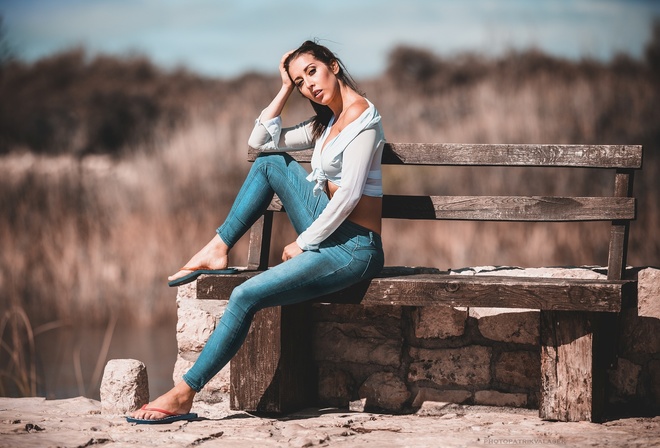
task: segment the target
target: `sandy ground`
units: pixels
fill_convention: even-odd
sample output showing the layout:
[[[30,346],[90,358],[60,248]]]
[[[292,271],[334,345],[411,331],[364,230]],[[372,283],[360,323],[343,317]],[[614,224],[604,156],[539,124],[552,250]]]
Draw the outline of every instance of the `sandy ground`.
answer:
[[[539,419],[535,410],[427,403],[417,414],[399,416],[370,413],[355,413],[334,409],[310,409],[278,418],[257,416],[241,412],[225,412],[200,404],[192,410],[201,416],[197,421],[176,423],[168,425],[129,425],[121,415],[102,415],[100,402],[84,398],[48,401],[42,398],[0,398],[0,446],[13,448],[32,447],[198,447],[306,447],[311,446],[380,447],[481,447],[488,445],[588,447],[660,447],[660,417],[612,420],[602,424],[546,422]]]

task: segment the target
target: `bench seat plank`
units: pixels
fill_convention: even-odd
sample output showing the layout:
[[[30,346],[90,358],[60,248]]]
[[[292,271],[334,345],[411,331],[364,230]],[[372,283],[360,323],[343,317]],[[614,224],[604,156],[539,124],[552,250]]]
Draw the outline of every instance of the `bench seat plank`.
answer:
[[[475,276],[451,275],[444,273],[396,274],[396,268],[387,268],[383,275],[368,282],[355,285],[337,293],[319,298],[316,302],[339,303],[359,303],[363,305],[389,305],[412,306],[445,305],[471,307],[524,308],[544,310],[617,312],[621,310],[624,293],[631,285],[632,281],[595,279],[537,278],[479,275]],[[197,283],[197,297],[203,299],[226,298],[236,286],[260,271],[246,271],[235,275],[217,276],[201,276]]]

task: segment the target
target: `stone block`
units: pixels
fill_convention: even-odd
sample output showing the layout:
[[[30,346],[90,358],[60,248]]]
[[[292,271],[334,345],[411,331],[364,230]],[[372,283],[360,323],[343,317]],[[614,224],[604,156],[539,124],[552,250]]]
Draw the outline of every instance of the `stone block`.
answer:
[[[637,315],[637,310],[634,309],[622,311],[620,324],[621,328],[620,347],[621,345],[621,355],[627,358],[633,358],[639,354],[655,354],[660,353],[660,319],[645,317],[641,317]]]
[[[465,408],[458,404],[450,402],[443,402],[425,401],[417,411],[415,415],[424,416],[429,416],[440,417],[445,416],[450,418],[454,418],[465,412]]]
[[[112,359],[106,364],[100,388],[100,393],[102,413],[107,414],[120,414],[125,415],[139,408],[149,402],[149,390],[146,366],[141,361],[130,359]]]
[[[541,372],[540,371],[540,357],[538,353],[534,353],[523,351],[516,351],[514,352],[503,352],[495,364],[494,373],[496,381],[509,385],[522,388],[538,389],[540,385]]]
[[[655,408],[660,410],[660,360],[651,360],[648,365],[648,373],[650,381],[650,394],[651,396],[649,401],[653,403]]]
[[[660,269],[650,268],[642,269],[638,274],[638,316],[660,319]]]
[[[487,347],[473,345],[467,347],[447,349],[432,349],[410,348],[411,361],[408,376],[408,381],[430,381],[441,386],[482,386],[490,384],[491,379],[490,370],[490,365],[492,350]]]
[[[446,403],[462,404],[472,397],[472,393],[466,390],[441,390],[423,387],[424,388],[420,388],[412,404],[416,408],[420,408],[425,402]]]
[[[345,323],[326,323],[322,322],[315,325],[313,334],[314,356],[317,361],[346,362],[376,364],[382,366],[400,367],[401,359],[402,341],[400,336],[396,339],[392,339],[382,332],[380,328],[361,324]]]
[[[224,312],[227,302],[223,300],[182,300],[178,299],[177,320],[177,340],[179,353],[188,352],[192,352],[199,353],[215,328],[217,322]]]
[[[321,303],[312,305],[312,316],[315,321],[348,322],[360,322],[372,324],[376,321],[398,321],[401,316],[401,306],[385,306],[377,305],[367,306],[351,304],[327,304]]]
[[[359,395],[361,399],[366,399],[366,409],[379,409],[394,412],[400,411],[411,395],[407,388],[405,383],[397,376],[390,372],[379,372],[370,376],[362,385],[359,390]]]
[[[524,344],[531,344],[538,345],[540,338],[540,315],[539,310],[495,308],[470,308],[469,315],[478,320],[478,327],[481,334],[486,338],[496,341]]]
[[[442,339],[464,335],[466,321],[468,315],[467,308],[457,308],[449,306],[428,306],[426,307],[419,307],[414,310],[412,316],[415,334],[416,337],[425,339],[438,338]]]
[[[475,395],[475,404],[481,405],[498,406],[502,407],[506,406],[517,407],[523,407],[527,405],[527,395],[523,394],[506,393],[490,390],[477,391]]]
[[[609,383],[612,387],[612,391],[615,397],[619,397],[620,398],[634,396],[636,393],[641,367],[634,363],[624,358],[618,358],[617,362],[616,369],[612,370],[608,370],[608,375]]]
[[[366,404],[367,400],[365,397],[364,399],[354,400],[349,403],[349,411],[354,412],[364,412],[366,409]]]
[[[353,395],[355,388],[355,383],[351,375],[345,371],[341,369],[329,367],[322,367],[319,369],[318,396],[320,403],[326,406],[342,407],[349,403]]]

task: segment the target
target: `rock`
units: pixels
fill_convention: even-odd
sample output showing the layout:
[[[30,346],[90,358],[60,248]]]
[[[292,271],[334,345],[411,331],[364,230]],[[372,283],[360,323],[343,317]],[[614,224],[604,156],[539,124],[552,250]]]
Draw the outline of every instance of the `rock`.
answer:
[[[383,366],[399,367],[400,363],[402,341],[400,335],[397,339],[393,339],[376,327],[362,324],[344,323],[330,323],[320,322],[315,325],[313,337],[314,347],[314,356],[317,361],[346,362],[372,364]]]
[[[181,298],[182,292],[179,292],[177,315],[177,340],[179,353],[199,353],[214,330],[217,322],[223,314],[226,307],[227,301],[223,300],[190,300]]]
[[[341,407],[346,405],[350,400],[355,386],[352,376],[342,369],[321,367],[319,371],[318,396],[320,402],[327,406]]]
[[[503,352],[495,364],[495,379],[500,382],[505,384],[522,388],[537,389],[540,387],[540,379],[541,375],[540,368],[540,359],[538,353],[532,353],[524,351],[517,351],[513,352]]]
[[[624,358],[618,358],[616,369],[608,371],[609,382],[613,389],[614,394],[618,397],[625,397],[635,395],[637,389],[638,379],[641,371],[641,367]]]
[[[365,398],[361,399],[352,401],[349,402],[349,410],[352,412],[364,412],[366,408],[366,405],[367,399]]]
[[[416,338],[423,338],[427,339],[434,338],[446,338],[459,336],[463,335],[468,314],[466,308],[456,308],[449,306],[429,306],[416,308],[412,315],[415,334]]]
[[[657,319],[660,319],[660,269],[650,268],[642,269],[638,274],[638,315],[641,317],[649,317]]]
[[[475,403],[480,405],[503,406],[524,407],[527,403],[527,397],[525,394],[503,393],[490,390],[485,390],[479,391],[475,394]]]
[[[649,399],[654,405],[657,410],[660,410],[660,360],[651,360],[649,364],[648,370],[650,378],[650,395]]]
[[[438,417],[447,415],[451,415],[455,416],[460,414],[463,409],[460,405],[451,402],[433,401],[425,401],[421,406],[416,412],[416,415],[423,416],[434,416]]]
[[[481,334],[485,337],[492,340],[497,341],[525,344],[539,344],[540,327],[539,310],[492,308],[470,308],[469,315],[478,320],[478,327]]]
[[[650,355],[660,353],[660,319],[651,318],[638,316],[636,309],[632,309],[622,311],[620,324],[621,332],[620,340],[621,350],[621,355],[631,359],[640,354]]]
[[[449,403],[460,404],[465,402],[472,396],[471,392],[464,390],[441,390],[430,388],[420,388],[412,404],[414,408],[420,408],[427,403],[442,403],[444,404]]]
[[[401,410],[410,396],[410,394],[404,382],[397,376],[390,372],[377,372],[369,377],[362,385],[359,390],[359,395],[362,399],[366,399],[366,405],[367,409],[371,408],[397,412]]]
[[[490,384],[490,365],[492,349],[481,346],[470,346],[462,348],[446,349],[430,349],[410,348],[410,355],[412,359],[409,370],[408,380],[412,382],[429,380],[441,386],[450,385],[455,385],[476,387]]]
[[[146,366],[141,361],[130,359],[115,359],[109,361],[106,365],[100,388],[101,407],[104,414],[127,414],[139,408],[143,405],[149,402],[149,390]]]

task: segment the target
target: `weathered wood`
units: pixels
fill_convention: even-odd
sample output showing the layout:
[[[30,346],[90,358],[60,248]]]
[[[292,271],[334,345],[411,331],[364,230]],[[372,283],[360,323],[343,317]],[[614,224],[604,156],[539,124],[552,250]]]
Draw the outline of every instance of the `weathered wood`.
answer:
[[[269,262],[269,254],[270,250],[273,216],[272,212],[267,211],[264,215],[262,215],[252,227],[250,233],[247,262],[247,268],[251,270],[262,270],[267,269]]]
[[[314,372],[310,363],[311,355],[311,342],[309,336],[309,304],[302,304],[290,306],[267,308],[256,313],[246,340],[231,361],[230,378],[231,389],[230,400],[230,409],[271,413],[281,413],[296,410],[313,404],[316,390]]]
[[[334,303],[359,303],[365,305],[394,305],[417,306],[438,305],[515,308],[525,308],[545,310],[590,311],[615,312],[620,310],[623,291],[632,281],[618,281],[575,279],[490,276],[469,276],[438,274],[420,274],[393,276],[391,269],[386,275],[327,296],[321,297],[316,301]],[[224,297],[236,286],[257,272],[245,272],[228,276],[202,276],[197,284],[197,296],[201,299],[210,299]]]
[[[482,221],[519,221],[552,222],[585,221],[603,221],[633,219],[635,215],[635,202],[633,198],[595,197],[550,197],[528,196],[399,196],[389,195],[383,199],[383,217],[405,219],[471,220]]]
[[[529,196],[428,196],[384,195],[382,218],[428,220],[514,221],[541,222],[567,222],[624,220],[635,219],[635,198],[621,197],[551,197]],[[284,211],[281,203],[275,199],[269,206],[268,211],[279,212]]]
[[[602,331],[599,324],[599,318],[595,313],[547,312],[541,311],[541,396],[539,414],[542,419],[564,421],[600,421],[603,415],[604,402],[605,371],[599,358],[599,333]]]
[[[627,251],[629,231],[629,220],[613,220],[611,231],[608,264],[608,279],[621,279],[626,266],[627,258]],[[630,170],[617,170],[615,177],[615,188],[614,195],[615,197],[632,199],[634,172]]]
[[[613,312],[621,309],[621,292],[625,282],[614,283],[603,281],[545,278],[532,278],[488,276],[450,276],[421,274],[402,277],[377,278],[372,280],[361,302],[365,305],[396,305],[417,306],[440,305],[483,307],[524,308],[547,310],[588,310]],[[342,296],[339,292],[334,300],[342,301]]]
[[[388,164],[455,166],[507,166],[617,168],[640,169],[642,162],[642,147],[638,145],[544,145],[522,144],[458,144],[436,143],[387,143],[384,148],[382,162]],[[312,150],[301,151],[289,152],[298,162],[310,162]],[[257,150],[249,149],[248,160],[253,162],[259,154]]]

